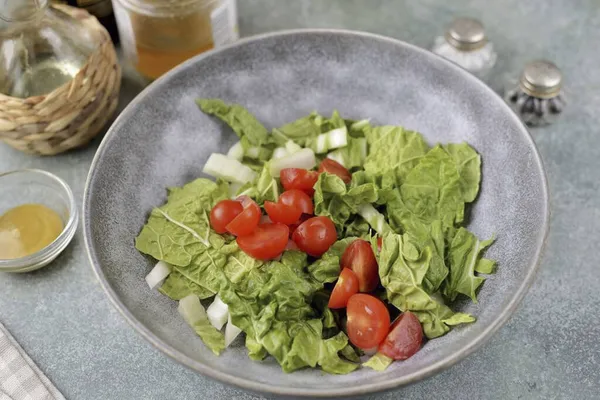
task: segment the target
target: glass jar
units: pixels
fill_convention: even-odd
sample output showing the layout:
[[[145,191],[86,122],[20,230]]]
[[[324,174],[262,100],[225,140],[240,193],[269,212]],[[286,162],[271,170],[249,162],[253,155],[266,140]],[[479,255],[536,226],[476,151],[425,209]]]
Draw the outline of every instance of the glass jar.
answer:
[[[129,62],[146,78],[155,79],[180,63],[207,50],[238,40],[238,36],[236,0],[112,0],[123,50]]]

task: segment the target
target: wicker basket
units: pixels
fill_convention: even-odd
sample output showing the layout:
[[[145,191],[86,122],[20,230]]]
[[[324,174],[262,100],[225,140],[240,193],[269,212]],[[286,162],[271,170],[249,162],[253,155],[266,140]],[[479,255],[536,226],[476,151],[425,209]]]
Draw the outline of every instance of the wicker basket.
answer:
[[[114,112],[117,106],[121,80],[121,71],[113,45],[108,33],[95,17],[83,10],[63,5],[52,5],[57,9],[67,13],[85,23],[94,35],[98,35],[99,48],[89,57],[87,62],[73,79],[48,94],[26,98],[15,98],[0,93],[0,140],[17,149],[31,154],[44,155],[54,155],[86,144],[99,133]]]

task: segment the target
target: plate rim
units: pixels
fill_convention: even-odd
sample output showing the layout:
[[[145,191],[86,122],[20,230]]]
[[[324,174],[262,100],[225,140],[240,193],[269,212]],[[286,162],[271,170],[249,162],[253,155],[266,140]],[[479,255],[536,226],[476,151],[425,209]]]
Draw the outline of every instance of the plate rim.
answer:
[[[246,37],[226,46],[220,47],[193,57],[168,72],[143,89],[121,112],[113,122],[101,142],[90,165],[84,189],[82,210],[83,232],[85,248],[89,261],[97,279],[112,304],[126,320],[139,334],[156,348],[177,362],[205,376],[229,385],[259,393],[265,393],[282,396],[293,396],[330,398],[342,396],[358,396],[396,389],[432,376],[452,366],[477,350],[486,342],[505,324],[514,313],[533,282],[540,265],[548,236],[550,221],[550,205],[547,175],[538,149],[528,129],[498,94],[480,80],[457,65],[425,49],[398,39],[378,34],[355,30],[320,28],[318,29],[295,29],[276,31]],[[497,317],[468,344],[457,351],[421,370],[405,376],[378,383],[368,383],[359,387],[335,389],[318,389],[285,387],[272,385],[255,381],[212,369],[208,366],[189,357],[158,338],[135,317],[121,301],[115,291],[110,285],[100,265],[95,250],[91,248],[90,207],[90,186],[98,163],[117,125],[125,118],[135,106],[148,96],[151,90],[158,84],[203,59],[232,48],[274,37],[291,36],[299,34],[332,34],[338,36],[350,36],[384,42],[419,53],[455,71],[497,99],[516,123],[533,150],[534,165],[540,170],[542,179],[541,185],[543,206],[542,234],[537,237],[535,254],[528,268],[528,272],[513,296]]]

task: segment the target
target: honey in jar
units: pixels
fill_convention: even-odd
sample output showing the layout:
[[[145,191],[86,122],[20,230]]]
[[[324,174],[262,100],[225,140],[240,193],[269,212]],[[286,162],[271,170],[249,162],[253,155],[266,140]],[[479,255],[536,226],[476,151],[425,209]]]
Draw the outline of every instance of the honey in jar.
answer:
[[[122,47],[129,62],[146,78],[155,79],[185,60],[210,49],[230,43],[238,38],[236,0],[112,0],[117,21]]]

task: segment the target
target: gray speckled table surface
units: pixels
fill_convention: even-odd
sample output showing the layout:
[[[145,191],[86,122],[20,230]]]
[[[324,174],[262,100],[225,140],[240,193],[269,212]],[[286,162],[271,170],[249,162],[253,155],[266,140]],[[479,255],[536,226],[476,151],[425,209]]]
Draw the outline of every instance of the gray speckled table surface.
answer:
[[[596,0],[507,0],[492,2],[477,0],[368,1],[364,0],[239,0],[240,28],[244,36],[274,30],[308,27],[334,27],[369,31],[394,37],[426,47],[454,15],[470,15],[482,19],[499,53],[499,60],[492,86],[497,89],[505,76],[515,75],[528,59],[543,57],[553,60],[564,70],[572,101],[562,120],[553,126],[531,130],[545,162],[552,196],[552,225],[547,248],[538,277],[515,316],[481,350],[447,371],[425,381],[389,394],[371,397],[381,399],[462,399],[600,399],[600,341],[600,271],[597,265],[597,240],[600,236],[600,89],[600,53],[600,3]],[[153,348],[138,335],[113,308],[99,286],[88,263],[82,238],[79,231],[72,244],[52,265],[40,271],[23,275],[0,274],[0,319],[39,366],[69,399],[228,399],[247,400],[260,398],[212,381],[182,367]],[[21,154],[0,143],[0,171],[29,167],[46,169],[64,178],[71,186],[77,198],[81,200],[87,172],[100,139],[87,148],[52,158],[39,158]],[[139,86],[131,76],[125,75],[121,108],[138,92]]]

